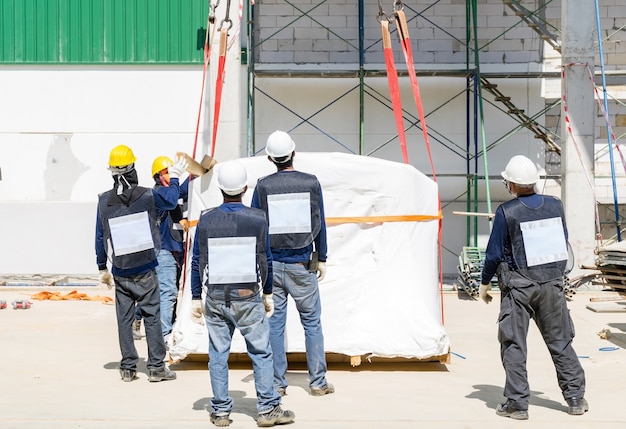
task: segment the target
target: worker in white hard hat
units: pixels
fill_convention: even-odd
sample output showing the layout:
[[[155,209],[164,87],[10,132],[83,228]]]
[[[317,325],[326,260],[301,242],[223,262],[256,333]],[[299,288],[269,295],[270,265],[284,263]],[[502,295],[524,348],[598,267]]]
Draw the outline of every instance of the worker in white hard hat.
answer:
[[[192,317],[204,317],[208,331],[209,345],[209,371],[213,395],[210,401],[210,419],[213,424],[220,427],[230,426],[231,421],[229,417],[233,407],[233,399],[228,393],[228,362],[233,332],[238,328],[245,339],[248,353],[252,363],[257,396],[258,426],[266,427],[293,422],[295,416],[293,412],[281,409],[281,397],[273,387],[273,370],[268,317],[273,313],[272,292],[272,257],[269,245],[268,226],[265,213],[260,210],[244,206],[241,200],[247,189],[247,172],[238,160],[217,164],[217,184],[222,193],[223,203],[218,207],[203,212],[198,222],[195,235],[191,267]],[[201,299],[203,288],[205,293],[204,306]]]
[[[175,208],[179,199],[178,179],[186,167],[186,159],[179,159],[170,169],[171,185],[158,191],[139,186],[135,164],[136,157],[128,146],[118,145],[110,151],[109,167],[114,181],[112,189],[99,195],[97,210],[95,241],[96,260],[100,274],[100,283],[110,287],[115,286],[115,299],[119,341],[122,358],[120,364],[120,374],[123,381],[130,382],[137,379],[138,354],[133,340],[132,328],[136,302],[140,307],[144,318],[148,351],[147,369],[149,382],[156,382],[176,379],[176,373],[165,366],[164,362],[166,351],[161,329],[159,284],[155,268],[158,264],[156,255],[160,247],[160,236],[157,224],[157,209],[169,210]],[[110,273],[107,266],[107,257],[109,249],[112,256]]]
[[[318,180],[314,175],[296,171],[293,166],[295,154],[295,143],[285,131],[274,131],[267,139],[265,150],[269,160],[277,167],[277,172],[258,180],[250,206],[260,208],[267,213],[273,260],[275,312],[270,319],[272,349],[274,356],[274,381],[276,389],[284,395],[289,384],[286,377],[287,361],[284,338],[287,313],[287,304],[289,295],[294,299],[304,329],[310,393],[315,397],[333,393],[335,388],[326,380],[327,364],[325,357],[324,340],[321,322],[321,303],[318,284],[326,274],[327,240],[322,188]]]
[[[505,185],[514,198],[500,205],[496,212],[486,251],[479,290],[479,296],[486,304],[491,301],[491,280],[496,274],[501,292],[500,314],[498,320],[498,337],[501,347],[501,357],[506,376],[504,395],[507,400],[496,407],[497,415],[519,420],[528,420],[528,407],[530,392],[526,367],[527,357],[527,337],[530,318],[534,320],[547,346],[556,370],[558,383],[568,407],[567,412],[571,415],[581,415],[588,411],[588,403],[585,397],[585,373],[572,346],[574,330],[564,293],[564,275],[568,256],[567,241],[568,235],[562,203],[558,198],[535,193],[535,184],[540,179],[535,164],[525,156],[518,155],[511,158],[502,174]]]

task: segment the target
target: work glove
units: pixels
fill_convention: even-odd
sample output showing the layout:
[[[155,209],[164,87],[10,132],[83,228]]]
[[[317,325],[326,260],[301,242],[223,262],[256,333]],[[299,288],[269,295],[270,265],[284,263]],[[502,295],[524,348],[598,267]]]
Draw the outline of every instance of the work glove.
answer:
[[[188,165],[188,163],[185,157],[179,157],[176,161],[172,166],[168,167],[168,172],[170,176],[170,178],[180,178],[180,177],[186,169]]]
[[[326,263],[324,262],[318,262],[317,267],[317,275],[318,281],[322,281],[324,279],[326,272]]]
[[[193,299],[192,302],[192,306],[191,315],[193,322],[198,323],[196,324],[204,325],[204,310],[203,301],[200,299]]]
[[[114,285],[114,281],[112,276],[108,269],[102,269],[104,270],[99,270],[99,285],[101,286],[105,286],[109,289],[111,289]]]
[[[266,317],[269,318],[273,315],[274,311],[274,309],[273,294],[269,293],[271,294],[262,294],[263,305],[264,305],[266,313]]]
[[[479,287],[479,297],[487,304],[489,304],[492,300],[493,299],[489,292],[491,289],[491,283],[487,283],[489,284],[481,284]]]

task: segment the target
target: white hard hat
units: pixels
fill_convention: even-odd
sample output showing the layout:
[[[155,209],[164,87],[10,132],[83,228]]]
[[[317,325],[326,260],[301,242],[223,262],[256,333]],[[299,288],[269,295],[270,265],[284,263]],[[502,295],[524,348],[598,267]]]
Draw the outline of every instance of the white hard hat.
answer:
[[[531,185],[536,183],[539,179],[539,175],[536,166],[530,159],[522,155],[516,155],[510,159],[504,171],[501,172],[502,177],[509,182],[521,185]]]
[[[285,157],[290,157],[295,148],[295,144],[287,132],[277,130],[271,134],[267,137],[265,152],[274,160]],[[285,159],[288,160],[289,158]]]
[[[247,171],[241,163],[236,161],[229,161],[221,164],[217,164],[218,167],[217,172],[217,185],[222,191],[228,195],[234,196],[242,193],[247,184]]]

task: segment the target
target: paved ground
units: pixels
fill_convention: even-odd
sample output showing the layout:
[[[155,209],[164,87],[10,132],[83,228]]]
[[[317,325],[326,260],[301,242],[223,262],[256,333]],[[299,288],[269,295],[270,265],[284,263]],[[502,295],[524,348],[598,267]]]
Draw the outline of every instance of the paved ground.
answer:
[[[336,387],[336,394],[313,398],[306,391],[306,372],[300,362],[289,369],[290,384],[283,406],[297,413],[293,428],[406,428],[427,427],[431,429],[482,428],[623,428],[626,421],[623,405],[626,388],[625,374],[626,312],[595,312],[586,308],[591,298],[608,294],[600,291],[578,292],[569,303],[577,332],[575,347],[587,374],[587,396],[591,410],[583,416],[569,416],[557,385],[550,358],[534,326],[530,333],[528,367],[532,392],[529,421],[519,422],[496,416],[495,407],[502,397],[504,375],[500,362],[496,332],[497,302],[487,305],[470,299],[463,293],[447,291],[444,296],[446,330],[451,340],[453,354],[450,364],[428,363],[364,363],[355,369],[346,363],[331,363],[328,378]],[[0,300],[7,300],[8,308],[0,311],[0,428],[90,429],[119,428],[211,428],[207,407],[211,392],[206,362],[185,361],[171,367],[179,374],[176,382],[148,383],[143,359],[140,363],[140,379],[131,383],[121,382],[118,372],[119,352],[116,334],[114,307],[95,301],[35,301],[30,310],[12,310],[10,301],[26,298],[42,289],[0,287]],[[252,371],[245,363],[238,363],[230,371],[230,391],[235,400],[232,428],[256,428],[255,396]],[[113,296],[110,290],[91,287],[78,290],[89,295]],[[606,341],[596,333],[607,327],[614,334]],[[146,357],[145,341],[138,343],[140,357]],[[616,308],[626,307],[622,301]],[[605,352],[606,347],[618,348]]]

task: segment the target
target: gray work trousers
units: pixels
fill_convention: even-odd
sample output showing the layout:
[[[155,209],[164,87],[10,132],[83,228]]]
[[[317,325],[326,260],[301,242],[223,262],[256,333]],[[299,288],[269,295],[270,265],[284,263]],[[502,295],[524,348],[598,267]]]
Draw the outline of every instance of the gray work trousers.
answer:
[[[116,309],[120,350],[122,355],[120,369],[131,369],[136,370],[138,356],[132,333],[132,325],[135,318],[135,302],[139,305],[144,322],[148,352],[147,369],[152,370],[160,370],[164,368],[164,362],[166,351],[164,340],[162,333],[160,315],[160,292],[158,278],[154,269],[146,273],[127,277],[114,276],[115,284]]]
[[[565,399],[573,397],[583,398],[585,391],[585,373],[571,344],[575,333],[563,291],[563,282],[559,280],[543,283],[534,283],[512,270],[507,284],[500,284],[501,292],[501,304],[498,322],[498,339],[501,345],[501,357],[506,376],[504,396],[513,402],[517,409],[527,410],[530,393],[526,366],[527,358],[527,337],[530,318],[534,320],[547,346],[556,370],[558,384]]]

